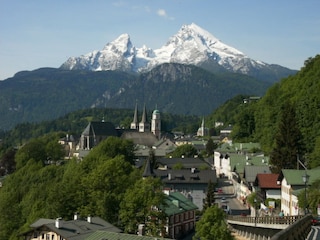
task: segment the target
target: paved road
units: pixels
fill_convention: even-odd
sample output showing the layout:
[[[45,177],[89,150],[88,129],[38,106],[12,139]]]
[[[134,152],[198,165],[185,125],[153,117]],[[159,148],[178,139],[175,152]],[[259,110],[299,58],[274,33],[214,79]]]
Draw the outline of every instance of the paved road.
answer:
[[[312,226],[312,228],[306,240],[320,240],[320,226]]]
[[[222,188],[222,193],[216,193],[215,198],[216,196],[216,204],[217,202],[220,206],[223,205],[228,205],[228,206],[230,210],[229,214],[234,215],[242,215],[240,214],[250,215],[250,210],[245,206],[235,197],[234,192],[234,188],[231,181],[226,178],[219,178],[218,181],[218,188]],[[222,201],[222,198],[225,198],[225,201]]]

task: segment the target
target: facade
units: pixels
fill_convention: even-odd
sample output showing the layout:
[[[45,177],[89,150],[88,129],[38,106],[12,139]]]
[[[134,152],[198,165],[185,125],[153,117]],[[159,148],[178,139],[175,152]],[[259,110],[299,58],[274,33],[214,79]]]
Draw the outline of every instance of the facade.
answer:
[[[167,195],[166,202],[167,205],[165,209],[165,212],[168,217],[167,222],[166,228],[166,232],[169,237],[173,239],[178,239],[181,237],[186,235],[191,232],[195,230],[196,216],[196,210],[199,208],[194,204],[182,194],[178,192],[164,191]]]
[[[306,188],[319,178],[320,174],[320,168],[314,168],[316,169],[307,170],[285,169],[282,170],[277,181],[281,182],[281,210],[283,210],[285,215],[299,215],[304,214],[304,209],[299,208],[298,200],[297,196],[303,191],[306,191]],[[303,182],[303,178],[306,174],[308,178],[306,183]]]

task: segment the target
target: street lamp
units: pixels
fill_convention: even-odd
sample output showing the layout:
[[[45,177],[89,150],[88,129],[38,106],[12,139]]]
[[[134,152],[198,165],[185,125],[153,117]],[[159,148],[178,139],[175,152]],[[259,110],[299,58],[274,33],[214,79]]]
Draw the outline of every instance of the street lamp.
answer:
[[[302,179],[304,183],[305,193],[304,210],[305,216],[307,213],[307,183],[309,179],[309,174],[308,176],[306,171],[305,173],[302,177]]]

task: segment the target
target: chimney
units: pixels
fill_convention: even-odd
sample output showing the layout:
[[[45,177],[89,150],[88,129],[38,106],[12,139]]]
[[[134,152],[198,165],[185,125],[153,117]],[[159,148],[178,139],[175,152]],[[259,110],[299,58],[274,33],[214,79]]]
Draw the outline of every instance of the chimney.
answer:
[[[140,236],[146,235],[145,234],[145,225],[143,224],[139,224],[138,227],[138,233],[136,233]]]
[[[90,223],[92,223],[92,217],[89,215],[87,218],[87,222]]]
[[[55,227],[59,229],[60,228],[62,227],[62,219],[60,218],[56,218],[55,225]]]
[[[171,173],[168,173],[168,180],[171,180]]]
[[[77,211],[74,215],[74,220],[78,220],[79,218]]]

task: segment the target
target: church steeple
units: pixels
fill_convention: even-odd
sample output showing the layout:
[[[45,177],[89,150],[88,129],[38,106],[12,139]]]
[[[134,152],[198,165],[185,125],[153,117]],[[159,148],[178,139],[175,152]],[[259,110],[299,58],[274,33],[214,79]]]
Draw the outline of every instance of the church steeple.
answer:
[[[139,128],[138,119],[138,107],[136,102],[134,114],[133,121],[130,126],[130,129],[137,129]]]
[[[144,103],[144,105],[141,121],[139,124],[139,132],[149,132],[150,130],[150,125],[147,119],[147,115],[146,106]]]
[[[152,114],[151,127],[151,132],[158,138],[156,139],[160,139],[161,135],[161,123],[160,112],[156,109],[155,109]]]

